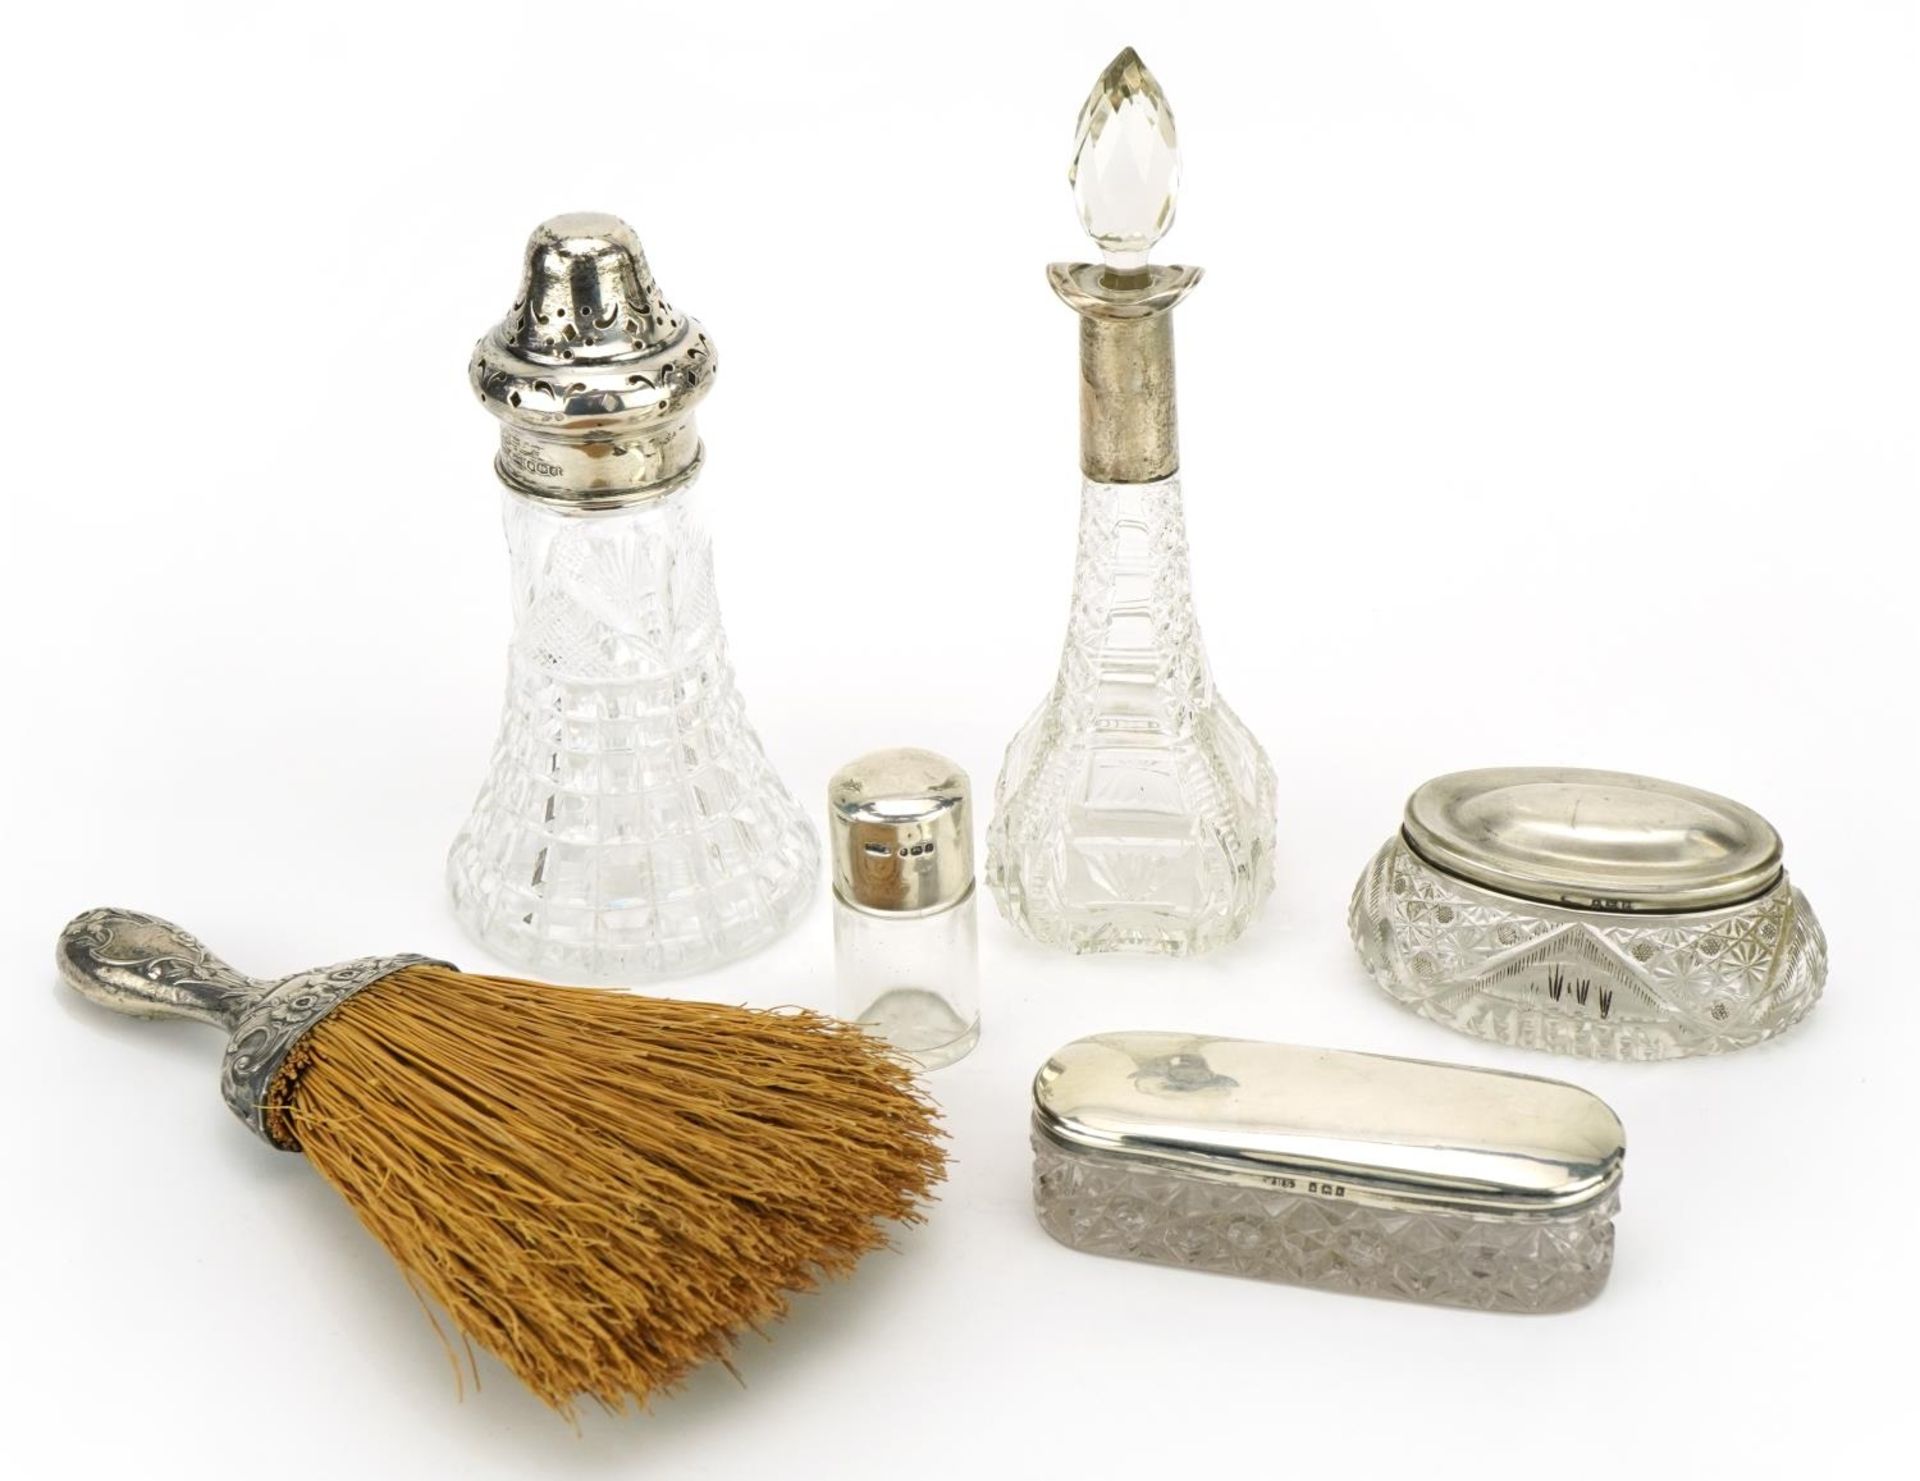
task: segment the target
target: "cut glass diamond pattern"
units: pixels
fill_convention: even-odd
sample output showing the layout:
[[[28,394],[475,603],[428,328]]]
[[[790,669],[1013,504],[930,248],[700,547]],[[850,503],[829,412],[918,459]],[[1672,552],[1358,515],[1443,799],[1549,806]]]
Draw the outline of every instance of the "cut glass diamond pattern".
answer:
[[[768,762],[733,681],[714,586],[710,543],[691,506],[688,489],[628,510],[582,517],[509,494],[506,509],[516,620],[503,721],[486,781],[449,857],[448,878],[459,918],[485,947],[526,967],[582,979],[630,981],[699,971],[766,946],[795,920],[810,898],[819,859],[816,836]]]
[[[1355,944],[1374,979],[1397,1000],[1437,1022],[1499,1042],[1594,1058],[1663,1059],[1730,1050],[1762,1041],[1799,1021],[1816,1003],[1825,979],[1826,940],[1803,896],[1785,878],[1758,899],[1718,910],[1632,917],[1558,908],[1494,894],[1433,869],[1396,836],[1377,854],[1355,888],[1348,919]]]
[[[1069,176],[1084,229],[1099,243],[1109,267],[1131,271],[1145,265],[1148,251],[1170,229],[1176,208],[1180,161],[1173,114],[1159,84],[1130,47],[1119,54],[1101,76],[1082,109]]]
[[[1070,626],[1053,692],[1011,742],[997,786],[995,813],[988,831],[987,878],[1003,913],[1035,939],[1079,952],[1130,950],[1183,954],[1209,949],[1237,938],[1271,888],[1275,795],[1273,772],[1261,748],[1213,688],[1192,607],[1179,480],[1134,485],[1085,483]]]
[[[1066,1246],[1087,1252],[1347,1292],[1493,1310],[1545,1313],[1578,1306],[1598,1295],[1610,1274],[1618,1193],[1611,1190],[1584,1207],[1557,1214],[1481,1216],[1460,1212],[1404,1212],[1264,1187],[1221,1183],[1093,1153],[1069,1150],[1036,1135],[1034,1177],[1035,1206],[1043,1228]]]

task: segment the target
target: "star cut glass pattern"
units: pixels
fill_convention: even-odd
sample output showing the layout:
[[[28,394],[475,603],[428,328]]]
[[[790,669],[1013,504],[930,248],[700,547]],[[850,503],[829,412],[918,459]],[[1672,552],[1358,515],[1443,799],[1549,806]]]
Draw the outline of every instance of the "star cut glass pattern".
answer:
[[[1221,946],[1240,935],[1272,887],[1276,786],[1267,756],[1213,687],[1192,605],[1181,489],[1177,477],[1146,484],[1085,483],[1070,623],[1058,675],[1050,696],[1012,740],[999,778],[988,838],[986,877],[1003,914],[1038,941],[1080,952],[1123,950],[1182,955]]]
[[[1827,951],[1824,935],[1805,898],[1785,879],[1753,901],[1716,910],[1673,914],[1618,915],[1558,908],[1489,892],[1433,869],[1396,836],[1379,851],[1357,884],[1348,915],[1353,942],[1378,985],[1403,1004],[1443,1025],[1496,1042],[1595,1059],[1656,1060],[1723,1052],[1760,1042],[1795,1024],[1812,1009],[1825,983]]]
[[[502,726],[485,782],[448,859],[448,879],[458,917],[482,946],[524,967],[577,980],[628,982],[697,972],[765,947],[795,921],[811,897],[818,866],[818,838],[770,764],[748,720],[730,665],[714,584],[710,540],[685,489],[629,508],[582,516],[509,493],[505,503],[516,621]]]
[[[1180,160],[1173,113],[1157,81],[1132,48],[1126,48],[1104,70],[1082,109],[1069,175],[1083,227],[1101,247],[1107,267],[1129,272],[1145,266],[1148,252],[1171,227],[1176,209]]]
[[[1497,1311],[1549,1313],[1582,1305],[1600,1293],[1610,1275],[1618,1194],[1614,1188],[1584,1207],[1560,1213],[1484,1215],[1450,1211],[1406,1212],[1255,1185],[1217,1182],[1090,1152],[1068,1149],[1035,1134],[1034,1193],[1039,1222],[1057,1241],[1079,1251],[1338,1291]]]

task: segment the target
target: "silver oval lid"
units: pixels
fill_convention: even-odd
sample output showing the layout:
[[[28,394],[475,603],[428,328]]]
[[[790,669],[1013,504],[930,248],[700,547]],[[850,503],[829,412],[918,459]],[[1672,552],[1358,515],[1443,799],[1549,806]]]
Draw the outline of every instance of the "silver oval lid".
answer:
[[[1406,803],[1403,832],[1409,846],[1434,867],[1496,891],[1549,904],[1619,912],[1691,911],[1741,903],[1767,891],[1782,874],[1782,846],[1776,831],[1758,813],[1730,799],[1676,783],[1610,771],[1520,767],[1457,772],[1428,781]]]
[[[1619,1178],[1625,1147],[1621,1124],[1607,1104],[1576,1086],[1536,1077],[1362,1053],[1162,1032],[1121,1032],[1080,1039],[1059,1050],[1038,1073],[1033,1088],[1036,1127],[1068,1148],[1134,1159],[1220,1181],[1240,1182],[1395,1208],[1515,1214],[1560,1212],[1601,1197]]]

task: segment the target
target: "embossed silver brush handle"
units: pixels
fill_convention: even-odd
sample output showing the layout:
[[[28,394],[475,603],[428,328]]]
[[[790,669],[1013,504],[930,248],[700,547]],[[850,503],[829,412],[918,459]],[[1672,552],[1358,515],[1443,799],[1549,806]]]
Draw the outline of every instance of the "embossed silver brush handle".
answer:
[[[248,1010],[265,998],[272,984],[239,973],[184,930],[163,919],[124,910],[95,909],[76,917],[62,930],[57,953],[59,969],[66,983],[91,1001],[126,1015],[145,1018],[184,1017],[233,1029]]]
[[[299,1149],[274,1138],[265,1124],[264,1103],[273,1081],[295,1043],[317,1023],[355,993],[410,964],[448,964],[412,954],[362,958],[273,980],[254,979],[233,969],[188,932],[161,918],[120,909],[100,908],[81,913],[61,930],[55,957],[64,982],[91,1001],[125,1015],[144,1018],[183,1017],[222,1027],[229,1035],[222,1073],[222,1091],[231,1109],[262,1138],[289,1151]]]

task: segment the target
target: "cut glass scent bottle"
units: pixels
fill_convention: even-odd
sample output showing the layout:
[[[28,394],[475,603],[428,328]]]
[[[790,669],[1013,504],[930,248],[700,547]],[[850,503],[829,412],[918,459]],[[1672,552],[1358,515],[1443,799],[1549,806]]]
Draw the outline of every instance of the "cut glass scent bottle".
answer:
[[[470,366],[473,389],[502,424],[500,456],[515,619],[503,722],[484,784],[448,859],[448,879],[458,917],[486,948],[526,968],[579,980],[629,982],[701,971],[768,945],[805,910],[819,869],[818,837],[768,762],[734,681],[717,600],[710,540],[693,500],[704,451],[691,415],[715,376],[715,350],[701,326],[664,302],[632,230],[612,216],[571,215],[547,221],[529,240],[519,296],[504,321],[478,343]]]
[[[1222,945],[1240,935],[1271,888],[1276,785],[1263,750],[1214,689],[1192,604],[1178,457],[1171,312],[1200,279],[1198,268],[1149,265],[1146,255],[1173,221],[1179,165],[1173,116],[1157,83],[1130,48],[1103,73],[1083,111],[1070,175],[1084,227],[1102,250],[1101,264],[1053,264],[1050,286],[1080,317],[1082,501],[1070,624],[1053,692],[1011,742],[999,779],[988,838],[987,879],[1004,915],[1034,939],[1078,952],[1123,950],[1182,955]]]

